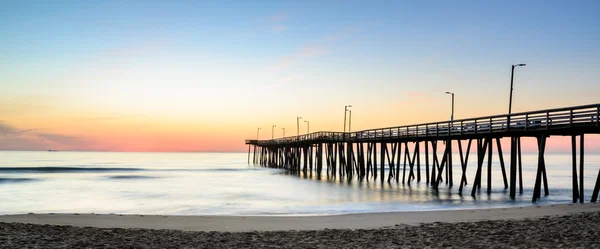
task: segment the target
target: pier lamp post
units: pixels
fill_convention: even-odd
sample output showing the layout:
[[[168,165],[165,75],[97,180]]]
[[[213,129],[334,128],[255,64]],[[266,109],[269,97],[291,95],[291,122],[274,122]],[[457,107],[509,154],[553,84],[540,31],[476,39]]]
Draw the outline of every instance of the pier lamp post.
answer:
[[[299,137],[299,120],[303,117],[297,116],[297,117],[297,134]]]
[[[346,131],[346,117],[348,110],[349,107],[352,107],[352,105],[347,105],[345,106],[344,121],[344,134]]]
[[[351,110],[347,110],[349,111],[349,125],[348,132],[351,132],[351,124],[352,116],[352,112]]]
[[[283,133],[282,137],[285,137],[285,128],[284,127],[280,128],[282,129]]]
[[[311,133],[310,132],[310,122],[306,120],[303,122],[307,123],[307,134]]]
[[[513,85],[514,73],[515,67],[527,66],[525,65],[527,64],[515,64],[517,65],[512,65],[511,76],[511,84],[510,91],[509,104],[509,108],[507,120],[507,129],[510,125],[510,117],[512,105],[512,101]]]
[[[451,94],[452,96],[452,108],[451,121],[453,121],[454,115],[454,93],[452,92],[444,92],[447,94]]]
[[[259,133],[261,129],[262,128],[258,128],[257,131],[257,140],[259,140]]]
[[[276,126],[277,125],[272,125],[272,139],[274,139],[274,129]]]

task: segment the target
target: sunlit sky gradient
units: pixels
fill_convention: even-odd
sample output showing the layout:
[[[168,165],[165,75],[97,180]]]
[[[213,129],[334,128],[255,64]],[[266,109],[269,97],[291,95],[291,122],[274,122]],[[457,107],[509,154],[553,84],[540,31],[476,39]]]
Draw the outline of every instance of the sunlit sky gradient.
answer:
[[[276,136],[280,136],[285,126],[287,135],[296,135],[296,115],[310,121],[311,130],[341,131],[343,127],[343,106],[353,104],[352,130],[446,120],[450,117],[450,97],[445,91],[456,92],[456,119],[506,113],[508,108],[510,65],[518,63],[528,63],[516,71],[513,112],[595,103],[600,103],[600,1],[342,1],[0,1],[0,150],[19,150],[202,151],[245,151],[244,139],[256,137],[256,127],[262,127],[261,138],[271,138],[271,125],[277,125]],[[600,139],[590,136],[585,144],[600,151]],[[561,150],[570,144],[566,141],[549,149]],[[301,133],[307,130],[302,122]]]

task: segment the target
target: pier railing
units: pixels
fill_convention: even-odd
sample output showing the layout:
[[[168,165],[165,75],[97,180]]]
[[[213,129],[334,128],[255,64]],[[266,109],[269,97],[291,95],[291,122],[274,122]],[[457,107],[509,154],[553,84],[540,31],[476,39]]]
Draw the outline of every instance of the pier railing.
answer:
[[[411,138],[425,138],[500,133],[526,131],[533,131],[563,129],[585,126],[600,126],[600,104],[589,105],[543,110],[481,117],[449,121],[373,129],[345,133],[341,132],[316,132],[303,135],[267,140],[246,140],[246,144],[271,145],[316,141],[337,142],[359,142],[402,139]]]

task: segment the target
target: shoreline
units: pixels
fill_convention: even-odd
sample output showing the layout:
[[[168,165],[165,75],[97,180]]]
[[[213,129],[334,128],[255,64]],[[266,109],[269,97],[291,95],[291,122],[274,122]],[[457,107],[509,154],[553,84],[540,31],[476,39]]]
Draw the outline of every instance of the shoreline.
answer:
[[[163,229],[188,231],[223,232],[276,231],[299,231],[333,229],[377,229],[416,225],[431,223],[450,223],[507,220],[518,220],[538,218],[549,216],[563,216],[581,213],[600,212],[600,203],[572,204],[562,204],[504,208],[428,211],[393,212],[346,214],[318,216],[207,216],[145,215],[93,214],[34,214],[0,215],[0,223],[18,223],[44,225],[56,225],[81,227],[139,229]]]

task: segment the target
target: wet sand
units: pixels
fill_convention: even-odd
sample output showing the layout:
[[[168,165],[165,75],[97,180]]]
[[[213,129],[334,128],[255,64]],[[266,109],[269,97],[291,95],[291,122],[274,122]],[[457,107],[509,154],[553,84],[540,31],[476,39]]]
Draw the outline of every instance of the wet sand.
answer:
[[[64,215],[38,214],[0,216],[0,248],[83,248],[87,247],[100,248],[250,248],[258,247],[275,248],[405,248],[442,247],[471,248],[504,248],[511,247],[530,248],[535,247],[600,248],[600,204],[561,205],[503,209],[359,214],[330,216],[291,217],[162,216],[76,215]]]

